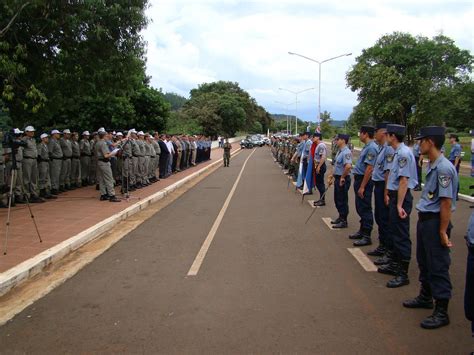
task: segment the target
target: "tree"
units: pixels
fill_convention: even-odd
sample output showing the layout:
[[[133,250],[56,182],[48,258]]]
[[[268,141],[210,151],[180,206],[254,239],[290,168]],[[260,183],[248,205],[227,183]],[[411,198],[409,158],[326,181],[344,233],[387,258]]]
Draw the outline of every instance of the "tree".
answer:
[[[356,63],[348,73],[346,77],[348,85],[352,91],[358,91],[359,104],[352,117],[361,123],[372,118],[377,122],[384,120],[409,126],[409,132],[413,134],[422,125],[428,122],[433,123],[441,123],[443,119],[430,110],[432,103],[437,100],[444,90],[469,82],[473,59],[469,51],[460,49],[447,37],[439,35],[431,39],[419,36],[414,37],[406,33],[395,32],[379,39],[374,46],[363,50],[362,54],[356,58]]]
[[[188,100],[184,97],[178,94],[170,92],[171,93],[165,93],[164,96],[165,100],[169,102],[171,105],[171,109],[172,111],[176,111],[182,108]]]

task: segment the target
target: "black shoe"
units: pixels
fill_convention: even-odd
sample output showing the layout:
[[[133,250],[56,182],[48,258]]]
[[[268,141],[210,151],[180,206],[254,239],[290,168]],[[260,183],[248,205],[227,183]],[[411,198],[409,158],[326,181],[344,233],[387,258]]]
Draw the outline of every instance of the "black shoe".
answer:
[[[379,258],[374,261],[374,264],[378,266],[382,265],[386,265],[390,263],[392,260],[392,259],[389,253],[385,253],[382,257]]]
[[[59,193],[59,191],[55,189],[52,189],[51,192],[52,195],[58,195]]]
[[[67,192],[66,191],[64,186],[60,186],[58,191],[61,193],[63,192]],[[96,188],[97,190],[99,189],[97,188]]]
[[[48,194],[44,197],[47,199],[57,199],[58,197],[51,194]]]
[[[407,308],[414,308],[433,309],[434,306],[430,287],[428,285],[424,285],[422,284],[419,295],[412,299],[407,300],[403,302],[403,306]]]
[[[341,222],[343,220],[339,217],[335,220],[331,220],[331,222],[329,223],[333,224],[337,224]]]
[[[393,279],[387,282],[386,287],[391,288],[396,288],[404,286],[409,284],[408,271],[409,265],[409,261],[401,261],[399,264],[398,272],[397,276]]]
[[[398,274],[398,263],[392,260],[389,264],[383,265],[382,265],[377,269],[378,273],[395,276],[399,275]]]
[[[379,245],[376,249],[373,250],[368,252],[367,255],[372,256],[383,256],[385,254],[386,250],[384,246],[383,245]]]
[[[367,246],[372,244],[371,238],[368,236],[363,236],[361,239],[354,242],[353,241],[353,246],[360,247]]]
[[[115,196],[109,196],[108,198],[110,202],[120,202],[122,201]]]
[[[316,207],[321,207],[326,205],[324,200],[319,200],[314,202],[313,201],[313,206]]]
[[[363,238],[363,235],[360,230],[359,231],[350,235],[349,234],[349,239],[359,239]]]
[[[100,201],[104,201],[109,200],[109,196],[107,195],[101,195],[100,200]]]
[[[425,329],[436,329],[448,325],[450,322],[449,317],[447,312],[449,300],[436,300],[435,308],[432,315],[429,316],[420,323],[420,326]]]
[[[348,224],[347,221],[343,220],[342,220],[338,223],[333,225],[332,228],[337,229],[348,228]]]
[[[46,190],[44,189],[40,189],[40,192],[39,197],[44,198],[46,198]]]

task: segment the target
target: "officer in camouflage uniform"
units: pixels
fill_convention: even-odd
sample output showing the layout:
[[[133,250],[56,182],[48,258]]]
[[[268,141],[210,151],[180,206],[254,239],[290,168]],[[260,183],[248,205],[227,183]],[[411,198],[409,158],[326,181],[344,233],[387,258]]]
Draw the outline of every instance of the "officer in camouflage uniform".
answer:
[[[37,145],[38,157],[39,185],[40,197],[48,199],[56,199],[57,197],[51,194],[50,164],[49,151],[48,147],[49,139],[48,134],[44,133],[40,136],[41,142]]]
[[[8,185],[5,182],[5,159],[3,146],[4,145],[0,144],[0,208],[3,208],[7,207],[5,199],[5,194]],[[3,141],[3,133],[0,129],[0,142]]]
[[[93,132],[92,136],[92,140],[90,142],[90,146],[92,157],[91,155],[91,160],[89,174],[89,184],[93,185],[98,183],[97,182],[97,157],[95,154],[95,144],[96,144],[98,140],[98,136],[97,132]]]
[[[224,153],[223,157],[224,163],[224,167],[229,167],[230,158],[232,146],[227,137],[223,146]]]
[[[23,149],[23,182],[24,192],[29,201],[33,203],[39,203],[44,201],[39,195],[37,187],[38,177],[38,170],[37,161],[38,155],[36,142],[34,138],[35,130],[33,126],[27,126],[25,129],[25,136],[21,139],[27,144]]]
[[[51,139],[49,140],[48,147],[50,160],[49,163],[50,167],[51,187],[51,195],[57,195],[60,193],[59,188],[59,182],[63,157],[63,153],[61,147],[59,143],[60,132],[56,129],[51,131]]]
[[[115,195],[114,186],[114,182],[110,163],[110,159],[112,155],[107,144],[105,140],[107,133],[104,129],[100,129],[98,132],[99,139],[95,145],[95,151],[98,161],[98,165],[97,176],[99,183],[99,187],[101,195],[100,199],[101,201],[108,200],[111,202],[121,202]]]
[[[69,129],[65,129],[63,132],[63,137],[59,141],[63,154],[63,159],[61,167],[61,171],[59,181],[59,189],[62,193],[67,190],[71,190],[70,184],[71,182],[71,171],[72,149],[72,143],[70,139],[71,133]]]
[[[81,160],[80,162],[81,155],[80,148],[78,140],[79,137],[77,132],[73,132],[72,137],[71,143],[72,149],[71,174],[71,188],[73,189],[81,187]]]
[[[90,137],[89,131],[84,131],[82,134],[82,138],[79,143],[79,146],[81,158],[80,157],[81,163],[81,174],[82,186],[86,186],[90,184],[89,175],[90,168],[92,155],[91,144],[89,140],[89,135]]]
[[[146,180],[146,161],[145,157],[146,153],[146,150],[144,142],[144,134],[141,130],[138,133],[138,140],[136,141],[140,152],[138,158],[138,183],[144,187],[149,185]]]

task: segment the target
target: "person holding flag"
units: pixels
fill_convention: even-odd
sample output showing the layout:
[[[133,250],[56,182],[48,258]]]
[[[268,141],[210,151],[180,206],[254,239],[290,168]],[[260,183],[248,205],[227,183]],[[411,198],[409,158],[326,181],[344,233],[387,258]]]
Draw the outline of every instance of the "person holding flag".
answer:
[[[313,142],[315,142],[316,146],[314,155],[315,177],[315,184],[320,194],[320,199],[312,204],[316,207],[320,207],[325,206],[325,192],[326,190],[324,178],[326,171],[327,148],[325,144],[322,140],[322,135],[320,132],[314,134]]]
[[[300,148],[298,152],[298,156],[300,157],[300,162],[297,181],[297,189],[303,189],[304,179],[305,179],[308,165],[308,158],[310,154],[310,151],[312,143],[309,137],[309,132],[303,132],[302,137]]]
[[[305,177],[303,189],[303,195],[312,194],[313,186],[314,188],[315,175],[314,162],[315,152],[317,148],[318,144],[317,139],[315,136],[316,134],[309,139],[307,140],[312,143],[310,147],[310,152],[308,158],[308,164]]]

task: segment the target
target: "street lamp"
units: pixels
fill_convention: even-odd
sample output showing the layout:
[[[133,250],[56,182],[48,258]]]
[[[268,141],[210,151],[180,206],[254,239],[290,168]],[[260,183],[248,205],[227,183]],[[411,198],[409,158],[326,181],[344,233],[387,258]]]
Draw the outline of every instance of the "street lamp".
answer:
[[[289,103],[282,102],[280,101],[276,101],[274,102],[285,106],[286,106],[286,110],[287,126],[287,135],[290,129],[291,131],[291,122],[289,122],[288,109],[289,111],[289,105],[293,105],[293,102]]]
[[[279,88],[279,90],[281,90],[289,92],[293,94],[295,94],[295,133],[298,134],[298,120],[297,116],[298,112],[298,105],[297,107],[298,99],[298,95],[304,92],[315,89],[314,87],[310,88],[309,88],[299,91],[296,92],[288,89],[283,88]]]
[[[319,65],[319,83],[318,104],[318,124],[320,123],[321,113],[321,104],[320,106],[321,98],[321,65],[326,62],[342,57],[352,55],[352,53],[348,53],[339,55],[335,57],[330,58],[320,61],[316,60],[300,54],[292,52],[287,52],[291,55],[295,55],[303,58],[316,63]]]

